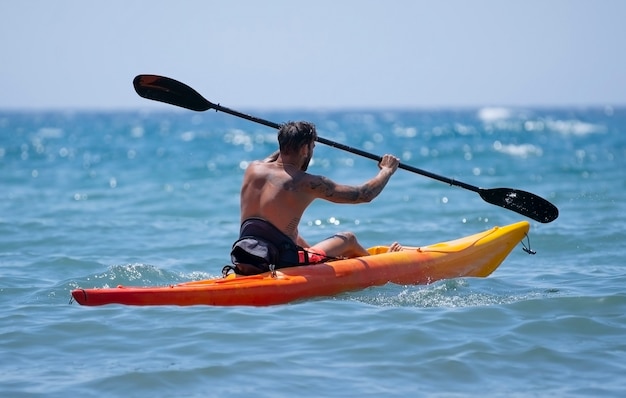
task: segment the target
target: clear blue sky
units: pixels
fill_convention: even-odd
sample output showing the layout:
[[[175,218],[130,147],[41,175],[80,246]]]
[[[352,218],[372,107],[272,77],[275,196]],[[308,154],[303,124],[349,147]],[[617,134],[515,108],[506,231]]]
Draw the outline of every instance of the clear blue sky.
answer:
[[[556,105],[626,105],[626,0],[482,0],[418,1],[324,0],[306,1],[272,0],[139,1],[111,0],[96,2],[80,0],[5,1],[0,2],[0,108],[122,108],[167,107],[138,97],[132,89],[132,78],[139,73],[163,74],[185,82],[211,100],[235,109],[306,108],[505,106]]]

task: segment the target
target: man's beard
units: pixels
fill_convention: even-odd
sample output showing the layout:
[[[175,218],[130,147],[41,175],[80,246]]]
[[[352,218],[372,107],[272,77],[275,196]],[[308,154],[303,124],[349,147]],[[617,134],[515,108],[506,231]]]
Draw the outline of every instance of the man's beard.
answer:
[[[312,158],[312,154],[310,152],[306,159],[301,168],[301,171],[307,171],[309,164]]]

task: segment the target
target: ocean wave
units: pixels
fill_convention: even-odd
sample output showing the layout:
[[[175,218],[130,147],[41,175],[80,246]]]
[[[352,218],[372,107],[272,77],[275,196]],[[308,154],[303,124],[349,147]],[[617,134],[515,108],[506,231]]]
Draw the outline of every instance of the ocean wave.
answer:
[[[521,144],[517,145],[513,144],[503,144],[501,141],[497,140],[493,142],[493,148],[498,152],[514,156],[519,157],[525,158],[531,156],[543,156],[543,150],[539,147],[535,145],[529,144]]]
[[[513,110],[508,108],[500,107],[484,107],[479,110],[477,114],[478,119],[479,119],[484,123],[488,123],[505,119],[510,119],[513,115]]]
[[[580,136],[599,133],[606,133],[607,129],[604,125],[585,122],[573,119],[575,120],[546,120],[545,123],[547,129],[564,135],[573,135]]]

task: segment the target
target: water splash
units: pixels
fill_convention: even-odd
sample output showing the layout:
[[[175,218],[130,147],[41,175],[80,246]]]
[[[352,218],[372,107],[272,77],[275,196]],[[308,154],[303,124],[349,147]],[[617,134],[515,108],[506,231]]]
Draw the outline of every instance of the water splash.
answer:
[[[360,294],[356,293],[349,296],[353,300],[384,307],[448,308],[482,307],[507,304],[534,299],[548,295],[558,294],[559,290],[523,291],[518,287],[514,288],[498,286],[496,282],[471,278],[459,278],[449,280],[439,281],[430,285],[402,286],[390,284],[382,288],[374,288]]]

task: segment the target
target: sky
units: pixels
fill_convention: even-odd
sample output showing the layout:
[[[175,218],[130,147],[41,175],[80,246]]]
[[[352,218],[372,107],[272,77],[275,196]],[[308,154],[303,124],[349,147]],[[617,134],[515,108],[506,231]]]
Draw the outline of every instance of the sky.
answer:
[[[183,0],[177,1],[111,0],[96,2],[80,0],[1,1],[0,6],[0,109],[139,109],[171,106],[138,97],[131,86],[136,74],[160,74],[189,84],[209,100],[234,109],[435,108],[501,106],[626,106],[626,0],[397,0],[393,1],[351,0],[290,1],[286,0]]]

